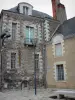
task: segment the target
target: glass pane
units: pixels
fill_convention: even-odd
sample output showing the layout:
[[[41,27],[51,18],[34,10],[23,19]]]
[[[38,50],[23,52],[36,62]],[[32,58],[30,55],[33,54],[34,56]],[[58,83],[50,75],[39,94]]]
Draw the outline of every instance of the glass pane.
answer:
[[[34,28],[32,26],[30,29],[30,38],[33,39],[34,37]]]
[[[12,23],[12,39],[15,40],[16,32],[16,26],[17,24],[16,23]]]
[[[56,56],[61,56],[62,54],[62,46],[60,42],[59,44],[55,44],[55,52]]]
[[[28,7],[26,7],[26,15],[28,15]]]
[[[29,27],[26,27],[26,38],[29,38]]]
[[[26,37],[26,42],[29,43],[29,27],[26,27],[26,32],[25,39]]]
[[[26,40],[26,43],[31,44],[31,40],[33,39],[34,35],[34,28],[32,27],[27,26],[26,29],[26,38],[25,36]]]
[[[23,6],[23,14],[25,14],[25,6]]]
[[[38,69],[39,65],[39,54],[35,54],[35,63],[36,67],[35,65],[37,71],[39,68]]]
[[[15,68],[16,58],[16,53],[11,53],[11,68]]]
[[[64,80],[64,71],[63,64],[59,65],[57,65],[57,79],[60,80]]]

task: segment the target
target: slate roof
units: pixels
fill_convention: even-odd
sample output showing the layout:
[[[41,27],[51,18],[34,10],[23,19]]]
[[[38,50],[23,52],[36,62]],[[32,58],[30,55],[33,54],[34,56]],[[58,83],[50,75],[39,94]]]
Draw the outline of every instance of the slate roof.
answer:
[[[61,24],[60,26],[56,32],[58,34],[60,34],[61,33],[64,37],[69,36],[75,35],[75,17],[72,18],[63,22],[62,26]]]
[[[52,17],[51,16],[47,14],[36,10],[32,10],[32,16],[37,17],[43,18],[47,18],[52,19]],[[9,11],[16,13],[19,13],[18,8],[18,6],[15,7],[8,10]]]

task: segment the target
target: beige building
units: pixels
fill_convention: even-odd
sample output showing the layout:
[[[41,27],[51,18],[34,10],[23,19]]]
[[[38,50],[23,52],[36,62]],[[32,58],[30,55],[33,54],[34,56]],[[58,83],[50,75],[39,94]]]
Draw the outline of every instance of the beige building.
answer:
[[[50,43],[47,44],[47,49],[46,47],[47,51],[47,82],[49,87],[64,88],[75,88],[75,27],[74,29],[75,25],[75,17],[66,21],[62,24],[60,26],[57,30]]]

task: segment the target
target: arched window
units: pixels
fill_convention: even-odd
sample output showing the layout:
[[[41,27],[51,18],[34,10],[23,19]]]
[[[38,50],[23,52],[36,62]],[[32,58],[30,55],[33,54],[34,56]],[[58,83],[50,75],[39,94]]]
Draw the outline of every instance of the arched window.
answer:
[[[54,36],[52,40],[53,47],[54,51],[53,49],[54,53],[54,56],[57,57],[64,55],[63,54],[63,36],[61,34],[59,35]]]

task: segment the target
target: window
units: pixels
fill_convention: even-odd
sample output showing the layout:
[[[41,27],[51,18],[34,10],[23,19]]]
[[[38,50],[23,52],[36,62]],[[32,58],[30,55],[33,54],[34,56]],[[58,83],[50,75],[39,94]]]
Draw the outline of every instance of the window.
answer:
[[[40,69],[38,68],[39,66],[39,54],[35,54],[35,60],[36,70]]]
[[[65,50],[64,38],[63,35],[60,34],[55,36],[54,37],[52,40],[52,48],[53,50],[52,49],[54,57],[64,56]]]
[[[16,34],[16,26],[17,24],[16,23],[12,23],[12,39],[15,40]]]
[[[64,80],[64,69],[63,64],[59,64],[61,65],[56,65],[57,76],[57,80],[60,81]]]
[[[11,53],[11,68],[15,68],[16,58],[16,53]]]
[[[26,35],[25,33],[26,37],[25,35],[26,41],[26,42],[30,44],[32,39],[34,38],[34,28],[32,27],[27,26],[26,29]]]
[[[23,14],[25,14],[25,6],[23,6]]]
[[[28,7],[26,7],[26,15],[28,15]]]
[[[23,14],[28,15],[28,7],[23,6]]]
[[[55,44],[55,55],[58,56],[62,56],[62,47],[61,43],[57,43],[59,44]]]

